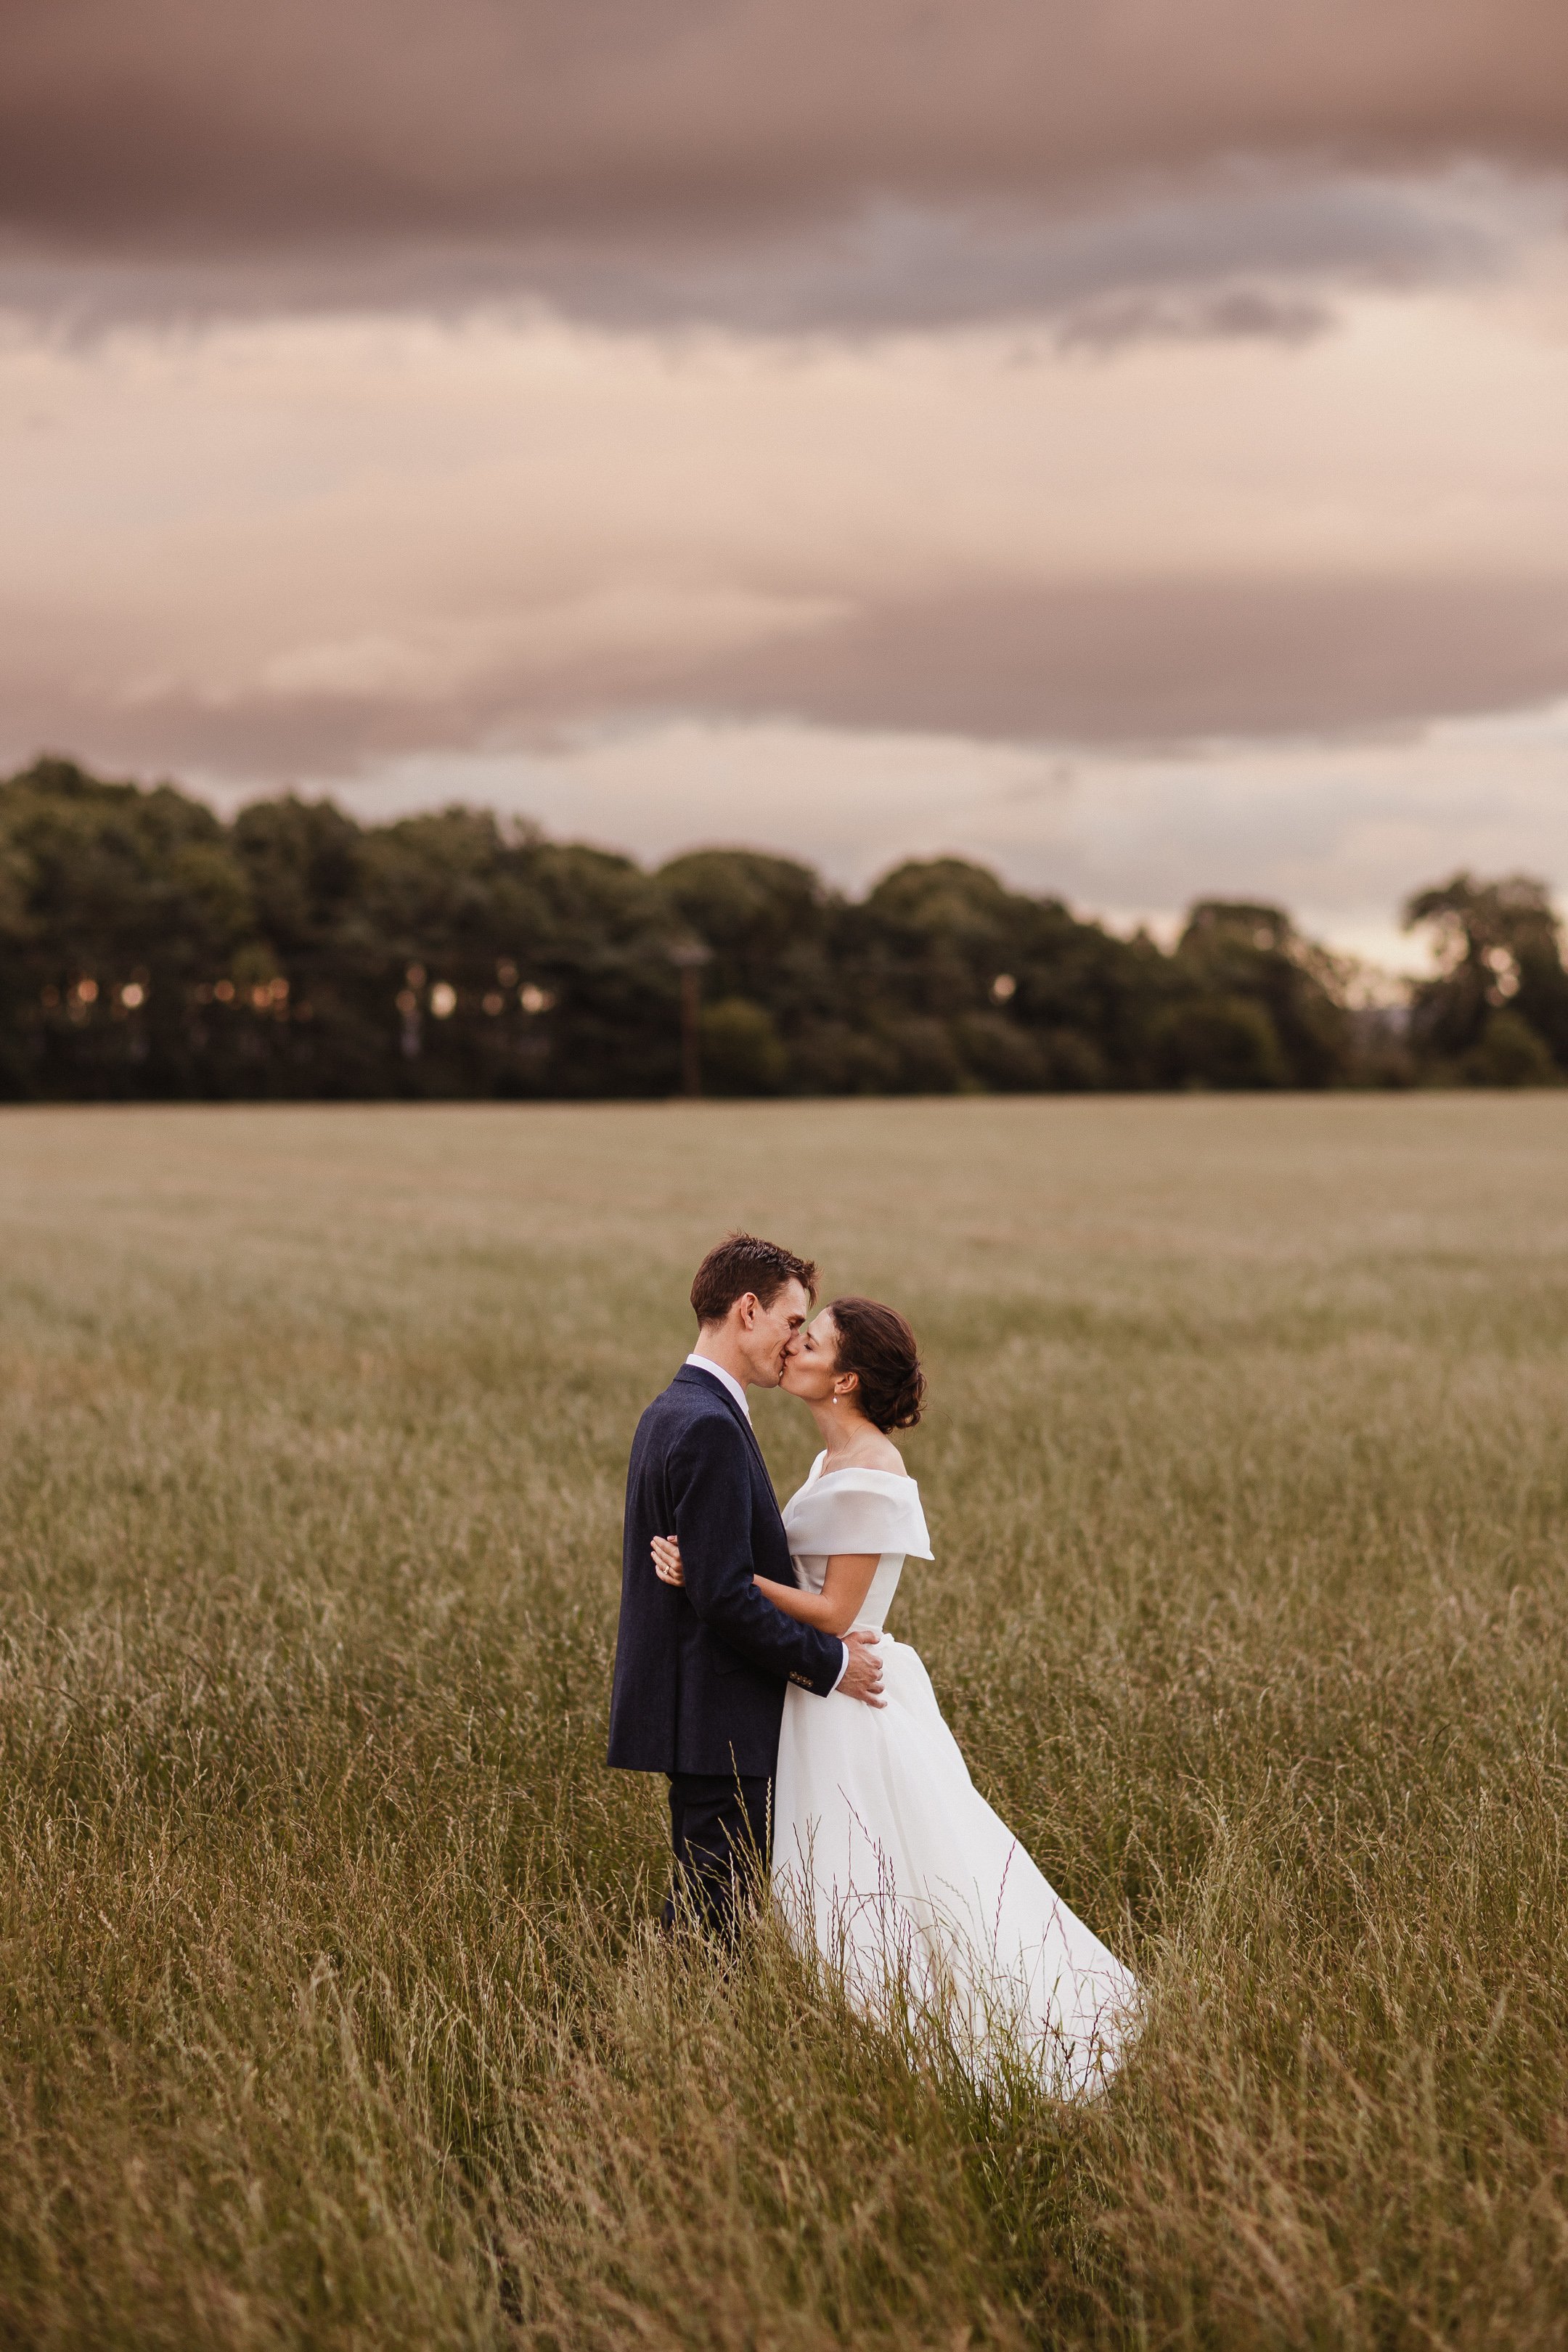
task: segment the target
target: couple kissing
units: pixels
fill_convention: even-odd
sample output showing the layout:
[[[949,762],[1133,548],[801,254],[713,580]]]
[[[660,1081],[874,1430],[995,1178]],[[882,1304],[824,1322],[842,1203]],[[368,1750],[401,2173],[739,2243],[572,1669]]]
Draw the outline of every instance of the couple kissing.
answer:
[[[816,1313],[816,1266],[777,1244],[737,1233],[709,1252],[691,1286],[697,1345],[637,1423],[628,1470],[608,1763],[667,1776],[675,1873],[666,1925],[689,1917],[726,1938],[765,1879],[796,1937],[838,1972],[862,2013],[887,2021],[900,2003],[936,2018],[977,2080],[1021,2067],[1058,2096],[1093,2095],[1115,2072],[1137,2028],[1137,1987],[1130,1973],[1069,1910],[974,1786],[917,1653],[884,1631],[905,1561],[933,1559],[918,1488],[890,1436],[920,1421],[926,1385],[912,1331],[894,1308],[859,1297],[839,1297]],[[749,1412],[748,1389],[778,1387],[800,1401],[815,1421],[823,1448],[781,1513]]]

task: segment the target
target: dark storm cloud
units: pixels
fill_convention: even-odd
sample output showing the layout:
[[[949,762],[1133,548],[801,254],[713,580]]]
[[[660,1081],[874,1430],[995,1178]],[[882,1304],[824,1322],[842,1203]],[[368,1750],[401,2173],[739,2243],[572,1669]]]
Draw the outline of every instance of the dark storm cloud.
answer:
[[[1288,8],[1235,0],[275,0],[266,8],[201,0],[6,0],[0,99],[0,218],[35,248],[147,258],[483,246],[528,247],[541,273],[628,262],[732,251],[738,236],[773,239],[835,222],[1023,205],[1227,155],[1312,156],[1393,171],[1479,154],[1528,168],[1568,160],[1568,16],[1557,0],[1341,0]],[[839,274],[849,310],[863,256]],[[1016,241],[999,268],[1031,275]]]
[[[479,307],[531,301],[584,321],[634,332],[706,322],[760,336],[826,333],[842,338],[1011,320],[1044,326],[1062,346],[1105,351],[1142,338],[1304,340],[1331,323],[1335,299],[1351,289],[1481,281],[1505,272],[1523,245],[1568,219],[1565,182],[1542,173],[1527,180],[1473,165],[1402,180],[1249,166],[1210,167],[1182,184],[1128,191],[1105,209],[973,203],[942,211],[883,199],[840,221],[738,236],[721,227],[663,241],[626,229],[575,241],[520,236],[507,244],[387,240],[349,247],[340,239],[287,254],[245,247],[225,256],[70,254],[0,243],[0,308],[86,335],[125,322],[374,309],[456,316]]]
[[[18,760],[42,742],[68,743],[108,763],[238,777],[347,773],[402,753],[534,741],[609,712],[742,718],[785,716],[831,726],[1126,749],[1223,738],[1330,734],[1540,702],[1568,693],[1568,581],[1423,582],[1205,581],[974,588],[865,609],[846,620],[736,655],[685,663],[648,656],[537,667],[513,660],[454,696],[242,693],[207,699],[182,691],[109,698],[49,670],[37,633],[11,635],[18,658],[0,652],[0,760]]]
[[[1472,168],[1413,182],[1292,175],[1234,167],[1207,169],[1195,184],[1125,193],[1115,205],[1081,211],[977,204],[938,210],[883,200],[838,223],[739,243],[689,236],[679,246],[522,252],[514,258],[531,289],[570,313],[616,326],[654,329],[672,320],[710,319],[755,334],[825,331],[842,336],[1014,318],[1047,322],[1061,341],[1105,346],[1143,333],[1194,338],[1259,334],[1296,341],[1326,320],[1322,298],[1292,290],[1292,280],[1335,288],[1484,278],[1507,266],[1521,237],[1568,215],[1560,184],[1514,181]]]

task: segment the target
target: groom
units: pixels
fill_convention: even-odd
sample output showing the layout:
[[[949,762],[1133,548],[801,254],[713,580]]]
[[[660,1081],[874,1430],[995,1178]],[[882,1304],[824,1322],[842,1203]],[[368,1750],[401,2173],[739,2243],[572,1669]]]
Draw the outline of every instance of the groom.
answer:
[[[746,1389],[777,1387],[788,1351],[815,1299],[816,1266],[773,1244],[738,1233],[711,1250],[698,1270],[689,1297],[700,1325],[697,1345],[667,1389],[643,1412],[631,1449],[624,1522],[623,1583],[607,1758],[611,1767],[667,1774],[677,1887],[711,1927],[729,1932],[746,1877],[768,1860],[772,1790],[786,1682],[826,1697],[836,1691],[880,1706],[881,1675],[873,1636],[852,1631],[844,1641],[787,1617],[755,1591],[754,1575],[795,1581],[778,1504],[751,1423]],[[663,1584],[651,1564],[651,1538],[674,1533],[680,1544],[685,1586]]]

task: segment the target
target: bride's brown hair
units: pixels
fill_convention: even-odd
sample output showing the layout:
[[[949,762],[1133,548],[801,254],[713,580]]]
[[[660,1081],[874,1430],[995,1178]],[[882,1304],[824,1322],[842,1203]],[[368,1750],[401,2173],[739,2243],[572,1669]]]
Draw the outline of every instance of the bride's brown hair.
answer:
[[[837,1335],[836,1370],[842,1374],[856,1373],[859,1382],[856,1402],[868,1419],[882,1432],[912,1427],[920,1421],[927,1386],[913,1332],[904,1318],[889,1307],[856,1295],[833,1299],[828,1307]]]

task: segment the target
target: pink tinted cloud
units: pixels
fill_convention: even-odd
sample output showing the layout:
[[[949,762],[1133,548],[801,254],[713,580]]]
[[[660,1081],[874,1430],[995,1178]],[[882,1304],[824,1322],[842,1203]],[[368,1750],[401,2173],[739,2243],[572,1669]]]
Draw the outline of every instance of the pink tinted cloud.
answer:
[[[1358,730],[1538,702],[1568,693],[1568,581],[1349,579],[1297,582],[1260,579],[973,586],[901,601],[868,602],[845,618],[731,653],[600,651],[545,664],[515,651],[461,680],[421,691],[394,677],[363,690],[303,682],[283,693],[253,684],[219,694],[173,683],[106,695],[94,683],[94,633],[86,626],[58,657],[19,613],[0,635],[0,760],[18,760],[47,740],[110,761],[242,778],[353,772],[406,753],[544,741],[594,713],[679,711],[732,719],[789,716],[832,728],[1107,747]]]
[[[1395,166],[1479,153],[1531,165],[1568,157],[1568,13],[1554,0],[1328,0],[1288,7],[1255,0],[279,0],[247,9],[224,0],[8,0],[0,93],[0,218],[31,237],[99,249],[195,251],[411,237],[667,238],[826,218],[877,198],[942,204],[1044,194],[1229,154],[1304,152]]]

